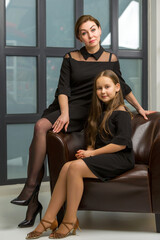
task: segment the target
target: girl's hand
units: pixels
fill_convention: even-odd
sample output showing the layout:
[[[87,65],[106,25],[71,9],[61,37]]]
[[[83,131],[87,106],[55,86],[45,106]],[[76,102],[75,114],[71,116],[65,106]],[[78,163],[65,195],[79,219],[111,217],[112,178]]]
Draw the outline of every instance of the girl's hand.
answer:
[[[157,112],[155,111],[144,110],[142,107],[139,111],[138,109],[139,114],[141,114],[144,118],[146,120],[148,120],[147,114],[148,115],[152,113]]]
[[[76,154],[75,155],[77,159],[88,157],[93,156],[93,154],[94,150],[78,150]]]
[[[52,127],[53,128],[53,132],[58,133],[63,129],[64,126],[65,132],[67,132],[67,130],[69,123],[69,117],[67,113],[67,115],[65,114],[61,114],[55,122]]]

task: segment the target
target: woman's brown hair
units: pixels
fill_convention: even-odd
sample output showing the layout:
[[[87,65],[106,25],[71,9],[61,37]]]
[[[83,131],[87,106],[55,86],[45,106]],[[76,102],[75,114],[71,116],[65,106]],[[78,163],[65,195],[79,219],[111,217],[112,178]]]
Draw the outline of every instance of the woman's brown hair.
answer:
[[[98,131],[103,138],[104,133],[108,135],[112,135],[112,134],[109,129],[108,124],[106,124],[113,111],[117,109],[119,107],[123,105],[128,110],[124,104],[124,101],[121,89],[117,92],[114,98],[106,105],[103,103],[101,101],[97,96],[96,89],[97,91],[97,79],[102,76],[107,77],[111,79],[115,85],[119,82],[120,84],[118,76],[111,70],[106,70],[102,72],[101,72],[96,78],[94,82],[93,92],[92,101],[88,122],[86,129],[86,134],[87,146],[95,147],[95,142]],[[102,122],[101,120],[103,110],[104,112],[104,116]]]
[[[77,21],[75,25],[75,35],[78,40],[79,38],[79,29],[82,24],[88,21],[92,21],[96,23],[95,24],[99,27],[101,27],[99,21],[95,18],[90,15],[82,15]]]

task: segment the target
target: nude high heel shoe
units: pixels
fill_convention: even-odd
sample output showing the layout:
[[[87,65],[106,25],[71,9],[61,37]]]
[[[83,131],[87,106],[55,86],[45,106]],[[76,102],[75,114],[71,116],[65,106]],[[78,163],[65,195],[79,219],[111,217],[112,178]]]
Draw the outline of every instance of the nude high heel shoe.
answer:
[[[60,223],[63,224],[67,229],[68,230],[66,234],[62,233],[58,233],[57,231],[51,233],[49,237],[51,239],[58,239],[67,237],[71,232],[72,235],[76,235],[76,231],[77,229],[81,230],[79,226],[79,223],[78,218],[75,223],[64,222]],[[70,228],[66,225],[71,225],[72,227]]]
[[[58,226],[58,223],[56,219],[52,222],[52,223],[46,220],[42,219],[40,222],[44,229],[45,230],[41,232],[35,231],[33,231],[27,234],[26,239],[36,239],[40,237],[43,233],[43,232],[49,230],[47,229],[52,229],[50,230],[55,231]],[[45,227],[44,223],[49,223],[50,225],[50,227]]]

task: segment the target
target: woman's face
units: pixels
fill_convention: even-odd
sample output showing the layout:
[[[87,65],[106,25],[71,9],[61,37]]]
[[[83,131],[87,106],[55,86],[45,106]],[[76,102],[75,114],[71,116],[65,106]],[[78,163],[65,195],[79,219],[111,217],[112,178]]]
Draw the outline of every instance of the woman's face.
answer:
[[[104,76],[102,76],[98,78],[96,82],[96,92],[97,96],[102,102],[107,103],[113,99],[118,91],[120,90],[120,84],[118,83],[115,85],[111,78]]]
[[[101,32],[101,28],[97,26],[95,22],[93,21],[88,21],[84,23],[79,27],[79,37],[80,41],[84,43],[87,48],[97,47],[96,46],[98,45],[99,47]]]

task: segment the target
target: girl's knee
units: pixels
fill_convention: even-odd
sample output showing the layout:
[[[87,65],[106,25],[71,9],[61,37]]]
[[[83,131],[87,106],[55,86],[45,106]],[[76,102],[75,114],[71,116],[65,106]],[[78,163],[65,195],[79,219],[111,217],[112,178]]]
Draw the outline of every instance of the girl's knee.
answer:
[[[77,175],[81,174],[81,170],[83,166],[83,161],[81,160],[76,160],[72,162],[69,167],[68,172],[69,175]]]
[[[68,162],[66,163],[62,166],[61,171],[60,173],[63,174],[67,172],[69,167],[71,163],[72,162]]]

